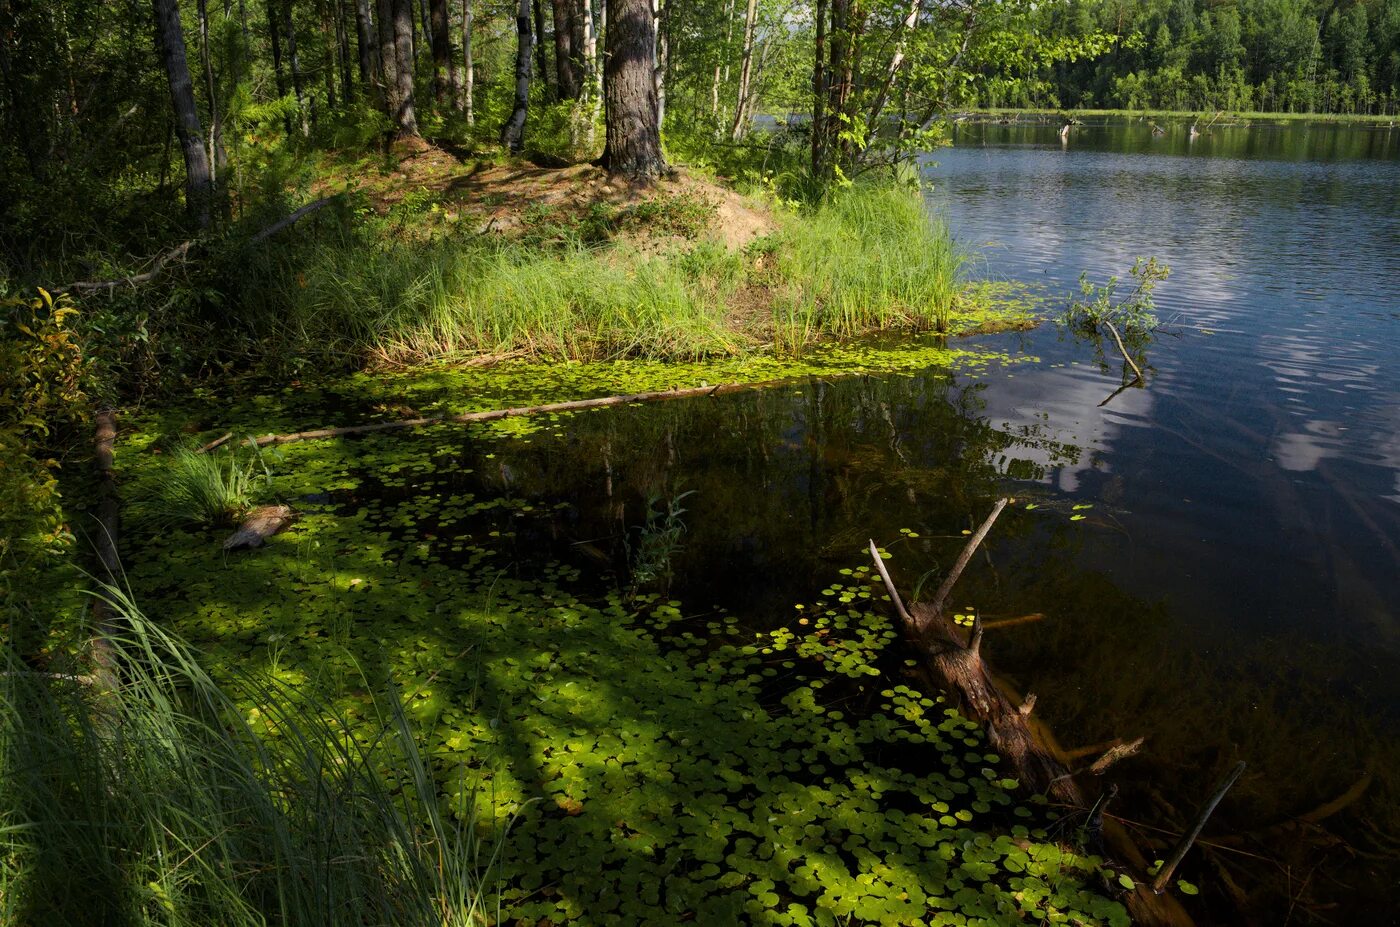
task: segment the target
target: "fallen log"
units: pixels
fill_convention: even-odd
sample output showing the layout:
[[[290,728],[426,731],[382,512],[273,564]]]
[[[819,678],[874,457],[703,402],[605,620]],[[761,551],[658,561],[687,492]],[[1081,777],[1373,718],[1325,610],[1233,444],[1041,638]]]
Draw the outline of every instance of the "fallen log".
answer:
[[[612,406],[706,396],[713,396],[736,391],[778,385],[792,380],[776,380],[752,384],[732,383],[613,396],[453,415],[422,417],[341,427],[325,428],[280,435],[270,434],[253,439],[258,447],[303,441],[341,437],[438,424],[472,424],[528,415],[569,412]]]
[[[982,725],[993,749],[1008,764],[1023,787],[1035,793],[1046,795],[1102,830],[1102,837],[1111,857],[1131,877],[1134,886],[1123,899],[1135,923],[1152,927],[1192,927],[1194,920],[1172,895],[1154,891],[1150,885],[1149,862],[1125,828],[1111,817],[1102,816],[1103,801],[1087,804],[1071,771],[1036,734],[1037,727],[1030,716],[1036,700],[1033,694],[1015,703],[998,687],[981,655],[984,627],[976,619],[968,639],[943,610],[953,587],[1009,500],[1001,499],[970,539],[932,601],[908,608],[902,600],[873,539],[870,544],[871,557],[911,646],[923,658],[918,669],[923,682],[947,693],[965,714]]]
[[[75,292],[82,294],[111,290],[126,286],[134,287],[152,281],[162,273],[166,265],[171,261],[184,258],[195,242],[190,239],[159,255],[154,259],[151,269],[145,272],[113,280],[95,281],[76,281],[69,283],[42,287],[52,293]]]
[[[295,517],[291,508],[285,505],[265,505],[257,508],[248,513],[238,528],[223,544],[223,551],[260,547],[268,539],[286,528]]]

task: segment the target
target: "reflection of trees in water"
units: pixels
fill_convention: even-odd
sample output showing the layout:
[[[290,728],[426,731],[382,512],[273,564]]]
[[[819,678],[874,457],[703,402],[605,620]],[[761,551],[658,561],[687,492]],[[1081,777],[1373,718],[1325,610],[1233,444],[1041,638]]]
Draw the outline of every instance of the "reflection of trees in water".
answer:
[[[509,446],[511,492],[571,504],[571,514],[553,524],[560,550],[595,545],[618,568],[628,527],[643,523],[651,500],[670,500],[687,491],[684,545],[674,553],[675,594],[695,607],[722,603],[754,627],[788,620],[791,606],[832,580],[834,569],[857,562],[868,536],[888,544],[898,580],[906,588],[951,562],[963,540],[959,534],[1011,481],[1040,481],[1053,466],[1077,463],[1081,451],[1037,426],[997,427],[985,418],[981,386],[942,372],[910,377],[859,378],[571,418],[564,439]],[[1044,612],[1048,619],[992,635],[988,656],[1013,686],[1040,694],[1040,709],[1070,746],[1146,734],[1147,751],[1115,773],[1134,795],[1129,812],[1169,829],[1182,827],[1219,774],[1243,757],[1251,768],[1219,812],[1211,831],[1238,849],[1282,860],[1296,871],[1325,863],[1321,872],[1350,877],[1358,871],[1341,837],[1368,851],[1393,854],[1400,831],[1394,770],[1400,763],[1400,744],[1360,719],[1336,681],[1346,676],[1333,651],[1301,652],[1296,643],[1232,637],[1227,629],[1191,630],[1166,610],[1126,594],[1106,575],[1083,567],[1085,545],[1102,539],[1092,520],[1075,524],[1043,499],[1039,511],[1010,510],[957,596],[992,617]],[[1279,830],[1277,825],[1348,791],[1370,766],[1377,774],[1364,799],[1317,826]],[[1278,866],[1214,848],[1205,859],[1246,885],[1272,884]],[[1335,898],[1331,880],[1318,879],[1306,901]],[[1264,908],[1288,899],[1277,890],[1265,893]]]

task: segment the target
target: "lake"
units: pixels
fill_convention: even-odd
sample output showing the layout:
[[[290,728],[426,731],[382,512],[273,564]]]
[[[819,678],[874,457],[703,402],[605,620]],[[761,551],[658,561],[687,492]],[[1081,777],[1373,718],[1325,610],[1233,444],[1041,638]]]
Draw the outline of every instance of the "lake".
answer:
[[[1084,449],[1072,464],[1050,465],[1040,481],[1060,495],[1116,510],[1111,525],[1087,534],[1068,568],[1094,574],[1159,612],[1161,648],[1121,657],[1178,664],[1182,685],[1211,687],[1209,699],[1191,690],[1168,691],[1160,703],[1120,706],[1115,680],[1085,680],[1080,723],[1108,735],[1093,719],[1095,697],[1119,723],[1140,706],[1141,722],[1117,733],[1148,733],[1159,726],[1181,729],[1154,753],[1158,769],[1243,758],[1253,766],[1241,790],[1295,787],[1313,769],[1331,785],[1308,798],[1318,806],[1361,780],[1368,767],[1395,763],[1400,711],[1400,404],[1400,127],[1297,124],[1214,127],[1193,140],[1182,123],[1157,136],[1147,121],[1099,119],[1073,129],[1062,143],[1056,125],[958,125],[953,146],[928,157],[933,202],[976,255],[976,274],[1042,284],[1053,294],[1070,294],[1083,270],[1097,282],[1126,273],[1136,257],[1153,255],[1173,268],[1157,299],[1165,329],[1149,350],[1148,388],[1130,390],[1099,408],[1117,381],[1092,363],[1083,346],[1047,327],[1015,340],[1016,349],[1041,360],[988,387],[984,415],[1005,429],[1031,428]],[[1356,807],[1360,842],[1374,824],[1394,838],[1396,796],[1377,777]],[[1027,685],[1041,688],[1037,649],[1028,643],[1017,667]],[[1076,617],[1086,662],[1103,628],[1088,615]],[[1373,876],[1354,872],[1337,878],[1363,892]],[[1382,896],[1395,893],[1393,877],[1381,874]],[[1278,766],[1290,747],[1297,757],[1293,769]]]

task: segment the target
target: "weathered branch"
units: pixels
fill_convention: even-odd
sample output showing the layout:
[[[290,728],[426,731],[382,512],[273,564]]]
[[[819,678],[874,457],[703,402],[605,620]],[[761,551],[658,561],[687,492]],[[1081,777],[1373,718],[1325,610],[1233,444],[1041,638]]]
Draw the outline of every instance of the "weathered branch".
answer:
[[[1123,357],[1133,370],[1138,381],[1142,381],[1144,378],[1141,370],[1129,354],[1116,328],[1111,321],[1104,320],[1103,324],[1106,326],[1112,335]]]
[[[1174,872],[1198,837],[1208,819],[1228,791],[1246,768],[1246,762],[1240,761],[1218,787],[1198,814],[1191,828],[1184,834],[1168,860],[1158,873],[1152,885],[1154,892],[1161,893],[1170,882]]]
[[[952,589],[977,549],[985,538],[996,520],[1008,503],[1009,499],[1003,498],[998,501],[982,524],[969,540],[930,604],[931,610],[939,615],[943,613]]]
[[[150,270],[143,273],[108,281],[77,281],[69,283],[43,287],[49,291],[55,293],[66,292],[89,293],[112,290],[121,287],[129,286],[133,287],[150,282],[159,276],[170,261],[184,258],[195,242],[191,240],[182,243],[156,257]]]

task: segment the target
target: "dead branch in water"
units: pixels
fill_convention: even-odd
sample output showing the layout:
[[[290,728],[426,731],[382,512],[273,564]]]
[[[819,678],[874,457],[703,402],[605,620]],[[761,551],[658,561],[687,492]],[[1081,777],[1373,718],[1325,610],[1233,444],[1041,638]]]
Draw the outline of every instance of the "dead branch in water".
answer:
[[[1161,868],[1152,885],[1154,892],[1160,893],[1171,881],[1171,877],[1200,834],[1210,816],[1228,791],[1243,772],[1246,767],[1245,761],[1240,761],[1218,787],[1198,814],[1192,826],[1177,845],[1171,856]]]
[[[1048,744],[1053,744],[1053,736],[1031,717],[1036,701],[1034,694],[1015,702],[995,682],[981,652],[984,626],[977,620],[968,639],[944,611],[951,590],[1009,501],[1002,498],[968,541],[932,603],[904,605],[873,539],[868,550],[910,644],[922,658],[918,671],[924,684],[946,691],[967,717],[982,724],[991,747],[1009,766],[1023,787],[1045,795],[1081,814],[1091,812],[1071,772]],[[1102,797],[1087,820],[1095,830],[1101,828],[1103,840],[1113,856],[1133,874],[1134,889],[1123,898],[1135,923],[1154,927],[1190,927],[1195,921],[1172,895],[1153,892],[1148,884],[1148,861],[1127,830],[1116,821],[1101,814],[1105,801]],[[1090,770],[1101,772],[1113,762],[1136,751],[1140,742],[1113,745]]]
[[[1107,327],[1125,360],[1135,373],[1137,382],[1141,382],[1144,378],[1141,370],[1129,354],[1116,328],[1111,321],[1104,320],[1103,324]]]

